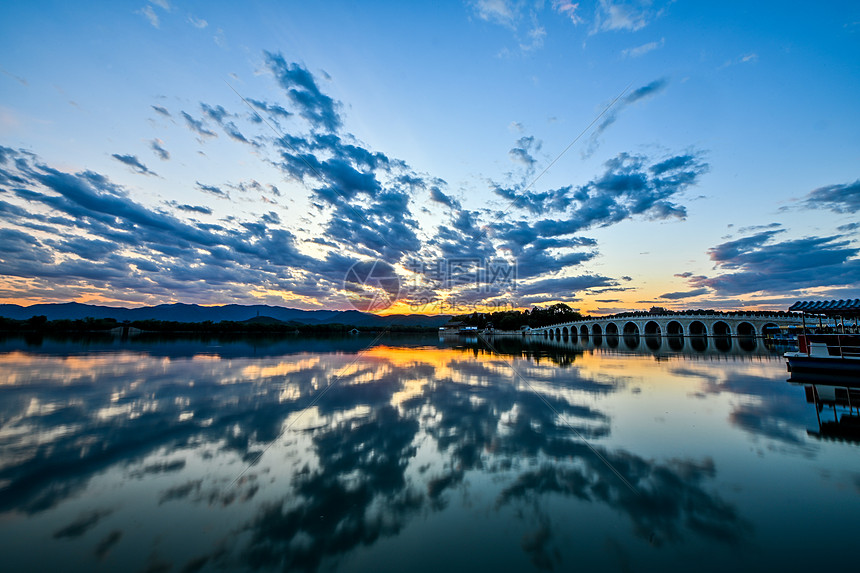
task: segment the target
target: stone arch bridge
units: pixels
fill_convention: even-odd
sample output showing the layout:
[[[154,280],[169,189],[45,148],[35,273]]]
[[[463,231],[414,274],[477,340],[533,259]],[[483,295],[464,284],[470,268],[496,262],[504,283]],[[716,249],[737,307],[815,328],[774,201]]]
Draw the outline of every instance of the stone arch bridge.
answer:
[[[632,314],[579,320],[530,329],[526,334],[548,338],[570,337],[575,338],[625,336],[710,337],[739,337],[746,338],[763,337],[766,328],[776,326],[792,326],[802,324],[801,314],[767,313],[746,313],[660,314]]]

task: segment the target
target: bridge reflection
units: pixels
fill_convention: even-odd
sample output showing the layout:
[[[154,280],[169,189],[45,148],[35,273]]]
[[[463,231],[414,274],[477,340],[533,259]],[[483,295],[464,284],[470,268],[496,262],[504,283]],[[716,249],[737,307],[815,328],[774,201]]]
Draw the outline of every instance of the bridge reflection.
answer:
[[[729,331],[717,331],[709,336],[704,330],[693,330],[686,336],[682,331],[669,329],[666,333],[656,324],[652,327],[647,326],[642,334],[638,328],[627,328],[620,332],[615,328],[601,329],[599,325],[593,325],[591,331],[584,325],[577,329],[570,328],[546,329],[540,333],[527,335],[507,333],[484,334],[490,341],[517,340],[525,347],[547,347],[574,352],[590,350],[601,350],[662,355],[666,354],[709,355],[780,355],[786,349],[775,345],[751,332],[745,335],[734,335]],[[460,341],[479,343],[477,336]]]

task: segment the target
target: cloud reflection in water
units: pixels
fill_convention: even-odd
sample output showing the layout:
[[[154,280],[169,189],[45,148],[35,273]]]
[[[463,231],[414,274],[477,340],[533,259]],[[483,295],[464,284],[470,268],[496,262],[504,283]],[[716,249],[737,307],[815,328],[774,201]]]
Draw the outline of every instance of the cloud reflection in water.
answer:
[[[179,558],[187,565],[312,570],[339,562],[355,552],[447,512],[464,510],[462,494],[471,490],[492,497],[484,511],[525,516],[538,524],[520,538],[521,557],[539,568],[552,568],[566,558],[552,541],[557,522],[539,506],[549,495],[608,508],[629,520],[631,534],[653,545],[678,543],[692,537],[733,545],[753,530],[738,508],[712,490],[718,469],[710,457],[648,459],[612,442],[614,395],[630,394],[629,381],[654,374],[633,370],[616,377],[598,355],[511,347],[506,358],[473,349],[430,346],[379,346],[363,354],[305,352],[252,356],[191,346],[177,356],[143,352],[76,354],[12,352],[0,355],[0,485],[0,512],[36,515],[89,499],[93,478],[119,471],[118,489],[157,482],[148,511],[172,511],[170,507],[197,507],[210,521],[228,511],[232,521]],[[123,507],[106,509],[93,498],[89,510],[51,530],[54,539],[85,538],[99,559],[126,555],[139,534],[118,526],[132,519]],[[739,383],[713,382],[703,374],[710,366],[696,364],[702,392],[744,392]],[[580,441],[568,424],[589,441],[636,490],[632,491]],[[794,424],[793,416],[761,408],[753,413]],[[505,362],[510,359],[541,396],[517,380]],[[785,437],[734,421],[746,430],[779,440]],[[236,485],[229,485],[250,464],[251,468]],[[319,397],[338,373],[337,385]]]

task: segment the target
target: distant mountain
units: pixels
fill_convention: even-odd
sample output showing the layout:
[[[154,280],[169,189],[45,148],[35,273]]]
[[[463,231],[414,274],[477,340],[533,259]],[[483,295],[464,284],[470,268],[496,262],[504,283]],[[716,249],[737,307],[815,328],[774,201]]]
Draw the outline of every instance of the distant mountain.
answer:
[[[45,315],[49,320],[96,318],[113,318],[119,321],[154,320],[186,322],[223,321],[243,322],[257,317],[286,322],[292,321],[304,324],[324,324],[339,323],[365,327],[383,327],[391,325],[433,327],[444,325],[451,317],[447,315],[422,315],[418,314],[381,316],[354,310],[346,311],[316,310],[312,311],[265,305],[244,305],[202,306],[194,304],[166,304],[149,307],[133,308],[113,307],[75,303],[38,304],[25,307],[13,304],[0,304],[0,316],[23,321],[33,316]]]
[[[289,324],[284,321],[276,319],[271,317],[265,316],[257,316],[240,322],[247,324],[278,325],[285,324]]]

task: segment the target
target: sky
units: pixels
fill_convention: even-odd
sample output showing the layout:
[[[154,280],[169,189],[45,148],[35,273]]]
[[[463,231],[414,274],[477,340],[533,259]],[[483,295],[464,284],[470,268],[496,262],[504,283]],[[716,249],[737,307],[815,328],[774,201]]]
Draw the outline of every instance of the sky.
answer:
[[[785,310],[796,300],[859,298],[860,289],[860,3],[827,1],[813,6],[779,2],[540,1],[482,0],[427,2],[185,2],[178,0],[0,3],[0,303],[75,302],[123,306],[170,303],[279,305],[296,308],[454,314],[565,303],[584,313],[598,315],[653,307]]]

